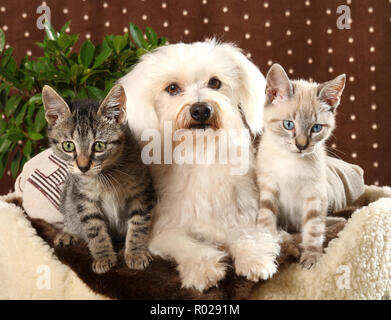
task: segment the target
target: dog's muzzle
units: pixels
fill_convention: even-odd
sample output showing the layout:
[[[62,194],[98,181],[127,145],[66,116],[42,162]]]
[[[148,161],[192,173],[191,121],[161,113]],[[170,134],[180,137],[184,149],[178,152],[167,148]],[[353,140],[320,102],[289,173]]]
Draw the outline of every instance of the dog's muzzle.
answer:
[[[192,105],[190,109],[190,114],[193,120],[202,125],[206,124],[209,120],[211,118],[212,112],[212,107],[209,103],[203,102],[197,102]]]

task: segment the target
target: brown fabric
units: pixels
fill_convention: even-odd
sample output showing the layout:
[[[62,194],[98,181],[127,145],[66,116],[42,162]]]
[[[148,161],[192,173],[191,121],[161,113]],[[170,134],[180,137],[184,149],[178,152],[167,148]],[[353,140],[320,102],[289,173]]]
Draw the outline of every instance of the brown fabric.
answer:
[[[195,290],[181,289],[181,284],[179,276],[175,268],[175,263],[166,261],[156,256],[151,265],[143,271],[130,270],[126,265],[123,258],[123,249],[118,249],[119,264],[107,273],[102,275],[95,274],[91,268],[92,261],[85,242],[80,242],[75,245],[62,248],[55,248],[55,254],[61,262],[67,265],[94,291],[113,299],[204,299],[208,300],[233,299],[237,300],[249,298],[257,283],[248,281],[235,275],[234,270],[230,268],[226,278],[215,287],[202,294]],[[285,263],[298,261],[299,256],[299,248],[298,244],[301,240],[300,234],[295,234],[293,242],[283,243],[278,261],[280,266]],[[29,219],[39,235],[52,247],[54,239],[58,231],[51,225],[40,219]],[[327,228],[325,247],[344,228],[345,223],[339,222]]]
[[[391,121],[391,91],[389,87],[391,80],[391,43],[389,39],[391,28],[391,4],[385,0],[367,0],[353,1],[350,5],[353,23],[351,30],[339,30],[336,26],[336,21],[339,16],[336,12],[338,6],[347,3],[341,0],[300,0],[271,0],[267,1],[251,0],[164,0],[160,1],[144,0],[98,0],[94,1],[66,0],[46,0],[47,5],[51,8],[51,20],[56,30],[71,18],[71,32],[81,34],[76,50],[89,33],[94,44],[101,41],[104,35],[122,33],[130,21],[136,23],[143,29],[147,26],[153,27],[160,35],[168,37],[172,44],[179,41],[192,42],[214,35],[223,40],[235,42],[247,52],[265,74],[271,62],[278,62],[291,72],[290,77],[313,78],[320,82],[328,80],[342,73],[347,73],[348,80],[337,119],[338,127],[330,144],[336,143],[336,149],[331,151],[346,161],[358,164],[364,169],[367,184],[379,183],[383,185],[391,185],[391,167],[387,163],[391,155]],[[42,54],[41,49],[32,44],[43,39],[44,31],[36,28],[36,8],[43,2],[39,0],[1,0],[0,27],[6,26],[6,43],[11,45],[18,60],[31,50],[33,56]],[[12,178],[2,178],[0,185],[0,194],[7,193],[12,186]],[[26,18],[22,17],[23,12],[27,14]],[[88,14],[88,21],[83,17]]]

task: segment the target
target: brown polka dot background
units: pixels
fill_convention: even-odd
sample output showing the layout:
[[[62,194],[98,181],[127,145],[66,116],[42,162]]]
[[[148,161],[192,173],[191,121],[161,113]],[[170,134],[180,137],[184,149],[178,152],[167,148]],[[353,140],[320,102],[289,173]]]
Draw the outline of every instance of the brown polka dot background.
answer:
[[[34,1],[30,0],[0,0],[0,25],[6,33],[6,44],[15,48],[14,52],[18,60],[27,54],[32,56],[41,55],[41,49],[32,44],[43,39],[44,31],[36,28],[37,8],[41,4],[50,6],[52,23],[57,30],[68,20],[72,20],[69,32],[82,34],[78,45],[87,38],[95,43],[100,42],[104,35],[128,32],[129,22],[134,22],[143,29],[147,26],[154,28],[160,36],[167,36],[170,43],[199,41],[215,35],[218,39],[237,43],[265,74],[273,62],[281,63],[293,78],[313,79],[318,82],[328,81],[342,73],[348,74],[348,80],[337,118],[338,126],[330,143],[331,152],[346,161],[358,164],[365,169],[366,184],[391,185],[391,167],[389,163],[391,154],[391,0],[175,0],[67,0]],[[338,30],[336,23],[338,18],[337,9],[338,5],[348,5],[351,10],[351,30]],[[0,193],[5,193],[12,187],[13,181],[9,176],[1,179]]]

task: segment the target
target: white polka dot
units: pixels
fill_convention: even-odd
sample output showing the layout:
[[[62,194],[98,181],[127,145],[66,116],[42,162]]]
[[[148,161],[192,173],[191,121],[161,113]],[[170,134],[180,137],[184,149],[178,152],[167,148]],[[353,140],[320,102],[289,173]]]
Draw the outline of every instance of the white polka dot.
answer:
[[[70,27],[67,27],[65,31],[68,33],[70,32]]]
[[[291,30],[288,29],[286,32],[287,37],[288,36],[291,36],[292,33]]]
[[[350,82],[354,82],[355,80],[354,76],[350,76],[349,79]]]
[[[372,85],[371,87],[371,91],[376,91],[376,85]]]
[[[110,22],[108,21],[105,22],[105,27],[109,27],[110,26]]]
[[[246,55],[248,59],[249,58],[250,59],[252,55],[251,54],[249,51]]]
[[[145,14],[142,15],[142,20],[147,20],[147,15]]]
[[[108,3],[106,2],[103,3],[103,8],[107,8],[108,7]]]
[[[273,63],[273,61],[272,60],[268,60],[267,64],[269,65],[267,66],[271,66]]]
[[[311,58],[308,59],[308,64],[312,64],[313,63],[313,59]]]
[[[355,101],[355,96],[353,95],[350,96],[350,101],[353,101],[351,102]]]
[[[223,7],[222,11],[225,13],[228,12],[228,8],[227,7]]]
[[[349,43],[353,43],[354,42],[354,38],[353,37],[349,37],[348,41]]]
[[[331,10],[329,9],[327,9],[326,12],[327,15],[331,15]]]
[[[127,12],[127,8],[123,8],[122,11],[123,14],[126,14]]]
[[[333,48],[328,48],[328,53],[331,54],[333,53]]]
[[[285,16],[287,16],[287,17],[291,15],[291,13],[288,9],[286,12],[285,10]]]
[[[378,168],[379,167],[379,163],[378,162],[374,162],[373,165],[373,167]]]
[[[89,17],[86,13],[83,17],[84,20],[88,20],[89,18]]]
[[[249,19],[249,15],[248,14],[244,14],[243,18],[244,20],[248,20]]]
[[[378,126],[375,122],[373,125],[372,123],[372,128],[373,130],[377,130],[378,128]]]
[[[378,149],[378,143],[373,143],[372,145],[373,149]]]
[[[352,63],[355,61],[354,57],[349,57],[349,62]]]
[[[123,32],[126,33],[128,32],[128,28],[126,27],[124,27]]]
[[[333,73],[334,71],[333,67],[329,67],[328,71],[329,73]]]
[[[63,13],[66,14],[70,11],[66,8],[63,8]]]
[[[370,47],[370,52],[375,52],[375,47],[373,46]]]
[[[87,39],[90,39],[91,37],[90,33],[87,33],[86,36]]]
[[[375,31],[374,27],[371,26],[369,29],[369,32],[372,33]]]
[[[354,114],[353,113],[350,117],[351,120],[354,121],[356,120],[356,115]]]
[[[369,7],[368,10],[369,13],[373,13],[373,11],[374,11],[372,7]]]
[[[291,68],[288,70],[289,74],[294,74],[294,70]]]
[[[288,49],[287,52],[288,55],[292,55],[292,53],[293,53],[291,49]]]
[[[379,181],[375,181],[374,184],[374,185],[379,186]]]
[[[248,33],[245,34],[245,39],[250,39],[251,35]]]
[[[30,34],[27,30],[25,33],[24,31],[24,37],[27,38],[31,35]]]
[[[371,71],[374,72],[376,71],[376,66],[372,65],[370,68]]]
[[[271,24],[270,21],[266,21],[265,23],[265,27],[268,28],[269,28]]]
[[[230,30],[229,26],[225,26],[224,29],[225,32],[228,32]]]
[[[163,27],[166,27],[164,28],[168,27],[168,22],[166,21],[163,22]]]
[[[207,0],[202,0],[202,4],[205,4],[203,5],[207,4]]]
[[[305,3],[306,6],[310,6],[310,1],[308,0],[306,0]]]
[[[308,39],[307,40],[307,44],[310,45],[312,44],[312,39],[310,38]]]
[[[203,24],[207,24],[208,22],[208,18],[204,18],[203,22],[205,23]]]
[[[268,8],[269,7],[269,3],[267,2],[265,2],[264,5],[265,8]]]
[[[357,158],[357,153],[352,153],[352,158]]]
[[[273,44],[272,43],[269,39],[266,43],[266,46],[269,47]]]
[[[26,19],[27,17],[27,13],[23,12],[22,14],[22,18]]]
[[[352,134],[351,137],[352,140],[356,140],[357,136],[356,134]]]
[[[377,109],[377,105],[376,104],[372,104],[371,106],[371,110],[375,111]]]
[[[188,12],[186,9],[182,11],[182,14],[185,16],[187,16]]]
[[[31,50],[28,50],[27,53],[28,56],[31,56],[32,54]]]
[[[187,29],[185,29],[184,32],[185,35],[188,35],[189,34],[189,30]]]
[[[0,8],[0,12],[5,12],[6,11],[6,7],[2,6]]]
[[[163,7],[161,8],[165,8],[163,9],[167,8],[167,3],[165,2],[163,2],[161,6]]]
[[[7,31],[8,30],[8,26],[6,25],[5,25],[2,27],[3,31]]]
[[[312,20],[308,19],[307,18],[306,23],[308,26],[311,25],[311,21]]]
[[[334,143],[330,146],[334,149],[338,148],[336,147],[338,146]]]
[[[327,31],[328,34],[332,34],[333,32],[331,28],[328,28]]]

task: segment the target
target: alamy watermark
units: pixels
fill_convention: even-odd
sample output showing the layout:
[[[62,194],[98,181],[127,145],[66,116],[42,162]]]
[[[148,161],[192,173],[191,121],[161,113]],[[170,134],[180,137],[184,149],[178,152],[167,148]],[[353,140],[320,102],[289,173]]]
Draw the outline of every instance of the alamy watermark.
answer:
[[[342,30],[345,29],[351,29],[351,25],[352,21],[351,16],[351,10],[349,6],[347,5],[339,5],[337,9],[337,14],[341,14],[340,15],[337,20],[336,24],[338,29]]]

